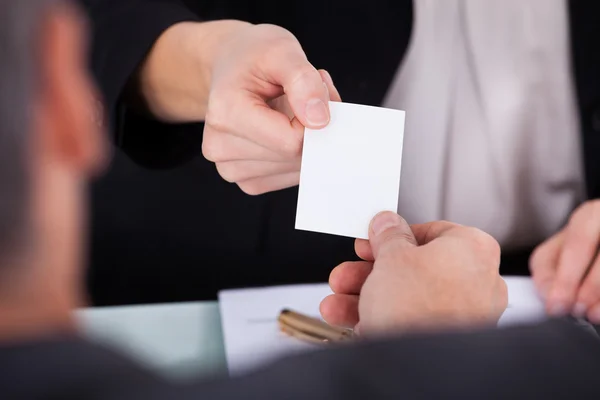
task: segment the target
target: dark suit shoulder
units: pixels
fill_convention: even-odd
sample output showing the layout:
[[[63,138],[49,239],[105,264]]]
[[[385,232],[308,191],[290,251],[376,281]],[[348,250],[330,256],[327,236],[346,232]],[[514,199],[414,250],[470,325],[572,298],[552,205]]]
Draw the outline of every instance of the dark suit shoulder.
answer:
[[[600,381],[596,378],[600,367],[600,342],[598,338],[568,322],[552,321],[545,324],[498,330],[484,330],[476,332],[415,336],[363,344],[356,347],[317,352],[292,359],[283,360],[261,371],[234,381],[226,386],[204,387],[203,392],[209,398],[240,399],[246,398],[297,399],[485,399],[600,399]],[[193,398],[192,390],[187,398]]]
[[[405,337],[315,352],[282,360],[270,366],[242,377],[181,385],[169,385],[138,366],[108,350],[73,338],[52,339],[31,343],[0,346],[0,391],[6,399],[31,399],[155,399],[287,399],[336,400],[405,398],[410,399],[533,399],[600,399],[600,381],[596,378],[600,367],[600,342],[597,337],[565,321],[553,321],[540,325],[498,330]]]
[[[147,391],[160,390],[164,384],[154,375],[123,357],[103,347],[72,337],[56,337],[33,342],[4,344],[0,346],[0,397],[7,399],[104,399],[118,398],[127,394],[142,394]]]

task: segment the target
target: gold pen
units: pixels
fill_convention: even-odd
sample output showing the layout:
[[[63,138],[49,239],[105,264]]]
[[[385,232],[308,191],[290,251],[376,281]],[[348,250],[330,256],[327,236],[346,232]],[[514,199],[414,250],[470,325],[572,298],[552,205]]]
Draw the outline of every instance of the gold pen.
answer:
[[[350,329],[346,329],[332,326],[319,319],[310,317],[293,311],[288,309],[283,309],[278,318],[279,327],[281,331],[291,336],[306,342],[318,344],[326,344],[334,342],[347,342],[355,338],[354,332]]]

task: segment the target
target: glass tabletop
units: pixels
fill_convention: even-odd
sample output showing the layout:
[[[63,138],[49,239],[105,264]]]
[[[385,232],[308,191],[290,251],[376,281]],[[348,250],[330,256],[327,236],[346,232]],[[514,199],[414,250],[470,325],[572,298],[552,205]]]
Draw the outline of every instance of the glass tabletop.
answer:
[[[225,374],[227,370],[219,310],[217,302],[193,302],[187,303],[91,308],[78,311],[76,315],[83,333],[86,337],[121,351],[151,369],[168,378],[180,379],[217,374]]]

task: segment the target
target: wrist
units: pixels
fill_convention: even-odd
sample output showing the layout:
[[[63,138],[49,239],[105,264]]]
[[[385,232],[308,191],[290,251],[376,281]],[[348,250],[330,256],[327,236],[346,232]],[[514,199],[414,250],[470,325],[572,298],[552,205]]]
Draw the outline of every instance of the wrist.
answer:
[[[166,122],[179,123],[202,121],[205,117],[210,89],[213,69],[220,49],[229,37],[250,24],[245,22],[232,20],[197,22],[185,22],[174,25],[162,34],[141,66],[136,78],[136,90],[139,100],[137,104],[142,104],[144,109],[158,119]]]

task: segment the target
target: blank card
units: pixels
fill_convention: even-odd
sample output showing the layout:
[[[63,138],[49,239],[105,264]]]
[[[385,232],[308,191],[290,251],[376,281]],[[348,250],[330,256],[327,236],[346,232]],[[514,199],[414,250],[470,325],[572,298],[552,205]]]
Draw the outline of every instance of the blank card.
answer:
[[[305,132],[296,220],[296,229],[364,239],[368,238],[368,228],[371,220],[379,211],[397,211],[401,170],[405,115],[404,111],[346,103],[330,102],[331,118],[328,127],[318,130],[305,129]]]

